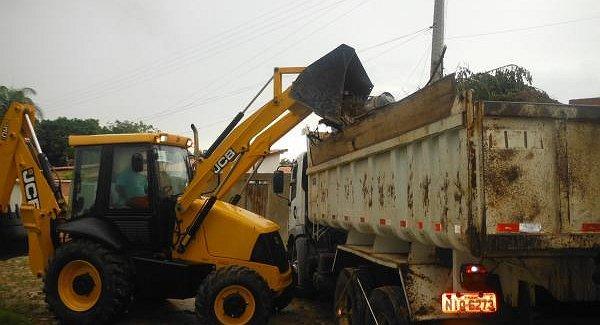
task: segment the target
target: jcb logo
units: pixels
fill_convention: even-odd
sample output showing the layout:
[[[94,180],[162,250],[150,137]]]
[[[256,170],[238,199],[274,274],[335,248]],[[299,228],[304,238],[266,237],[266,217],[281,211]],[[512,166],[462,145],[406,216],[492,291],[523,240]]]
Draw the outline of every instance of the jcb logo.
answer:
[[[6,140],[8,135],[8,125],[3,125],[1,130],[1,134],[0,136],[2,140]]]
[[[38,190],[36,184],[34,171],[31,167],[22,171],[22,175],[25,197],[28,204],[31,204],[38,208],[40,207]]]
[[[220,173],[225,166],[235,158],[237,154],[234,150],[230,148],[225,153],[217,162],[214,166],[214,172],[216,173]]]

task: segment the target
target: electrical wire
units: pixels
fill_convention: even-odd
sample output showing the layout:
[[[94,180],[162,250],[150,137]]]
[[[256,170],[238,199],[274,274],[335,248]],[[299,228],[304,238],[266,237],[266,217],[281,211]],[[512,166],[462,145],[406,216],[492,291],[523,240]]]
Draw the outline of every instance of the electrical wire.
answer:
[[[241,73],[235,74],[235,78],[239,78],[260,67],[262,63],[266,62],[295,46],[318,31],[320,31],[332,24],[344,16],[348,14],[370,0],[365,0],[356,6],[330,20],[325,24],[318,27],[310,33],[304,36],[299,40],[293,41],[291,45],[276,53],[268,58],[261,61],[256,65],[246,70]],[[240,63],[232,69],[209,82],[210,85],[215,85],[222,80],[226,76],[231,74],[243,67],[263,54],[266,51],[260,51],[255,55]],[[194,105],[199,99],[196,99],[181,107],[170,110],[169,115],[188,110],[190,106]],[[295,34],[298,34],[298,30],[294,30],[280,39],[279,41],[274,42],[274,44],[279,44]],[[302,27],[310,26],[311,23],[317,20],[324,15],[328,13],[328,11],[322,11],[320,15],[315,16]],[[229,85],[231,81],[230,79],[226,80],[216,88],[211,89],[212,92],[219,90]],[[326,9],[336,6],[350,0],[340,0],[329,5]],[[208,89],[203,91],[208,92]]]
[[[62,97],[53,101],[59,101],[63,99],[71,99],[70,95],[80,95],[87,92],[96,90],[100,86],[112,85],[113,83],[131,75],[149,70],[155,70],[157,65],[166,63],[173,61],[190,53],[192,54],[198,50],[207,51],[204,47],[208,42],[212,43],[213,40],[222,41],[226,40],[232,36],[239,36],[238,30],[242,28],[246,32],[254,27],[270,22],[274,18],[281,18],[279,11],[288,9],[289,3],[285,4],[239,24],[225,30],[214,35],[209,36],[194,44],[162,58],[155,60],[150,63],[131,70],[124,74],[112,77],[100,82],[95,83],[85,88],[68,93]],[[302,6],[311,2],[311,0],[307,1],[302,1],[299,6]],[[265,19],[259,19],[264,17],[268,17]]]
[[[557,22],[545,24],[526,27],[519,28],[507,29],[495,31],[482,33],[478,33],[452,36],[445,38],[449,40],[456,39],[460,39],[473,38],[485,36],[516,32],[523,31],[532,30],[550,27],[581,22],[591,20],[600,19],[600,16],[592,16],[594,17],[583,18]]]
[[[409,38],[405,41],[395,45],[371,57],[364,60],[365,63],[373,60],[380,57],[385,54],[389,53],[389,52],[402,46],[407,44],[413,40],[424,35],[427,35],[423,32],[431,30],[430,29],[426,29],[419,32],[421,33],[416,34]]]
[[[108,93],[119,91],[139,83],[148,81],[179,70],[187,65],[208,59],[233,48],[237,48],[241,44],[246,43],[264,35],[277,31],[281,26],[289,26],[293,23],[300,22],[305,18],[321,11],[326,10],[328,6],[316,8],[322,6],[323,2],[319,2],[316,6],[310,7],[310,9],[317,8],[314,12],[306,9],[302,15],[290,13],[295,17],[291,20],[284,20],[282,16],[280,21],[276,21],[268,26],[275,26],[260,33],[249,33],[250,38],[246,38],[240,41],[235,41],[231,40],[221,39],[222,44],[217,44],[205,50],[204,56],[196,57],[190,56],[171,62],[167,62],[157,69],[150,71],[150,75],[136,74],[138,75],[127,76],[123,79],[110,84],[104,89],[97,90],[97,93],[92,92],[89,96],[68,101],[68,105],[74,105],[96,99],[104,96]],[[68,109],[68,107],[60,109],[50,109],[45,111],[51,112]]]
[[[267,51],[259,51],[253,56],[241,62],[229,71],[221,75],[217,78],[208,83],[211,85],[215,85],[229,75],[252,62]],[[324,10],[319,15],[313,16],[311,20],[307,21],[302,27],[291,32],[285,35],[273,43],[274,45],[266,49],[269,50],[290,39],[305,27],[307,27],[328,12]],[[288,47],[261,61],[258,65],[239,74],[234,75],[236,79],[243,76],[257,68],[263,63],[267,62],[289,49]],[[330,9],[350,0],[339,0],[339,1],[332,3],[324,9]],[[212,91],[221,89],[229,85],[230,79],[229,79]],[[292,45],[297,44],[303,40],[292,41]]]
[[[373,45],[368,47],[357,50],[358,53],[363,53],[370,50],[386,45],[405,38],[433,28],[433,26],[428,26],[430,27],[423,28],[408,34],[402,35]]]

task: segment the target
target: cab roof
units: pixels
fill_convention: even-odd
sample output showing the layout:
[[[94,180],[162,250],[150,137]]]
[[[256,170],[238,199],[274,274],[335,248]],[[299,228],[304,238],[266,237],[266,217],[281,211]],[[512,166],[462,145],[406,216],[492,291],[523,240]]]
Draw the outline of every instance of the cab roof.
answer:
[[[176,146],[183,148],[187,148],[191,146],[191,139],[183,136],[165,133],[135,133],[133,134],[113,134],[91,135],[73,135],[69,136],[69,145],[74,147],[92,145],[105,145],[114,144],[141,143],[162,144]]]

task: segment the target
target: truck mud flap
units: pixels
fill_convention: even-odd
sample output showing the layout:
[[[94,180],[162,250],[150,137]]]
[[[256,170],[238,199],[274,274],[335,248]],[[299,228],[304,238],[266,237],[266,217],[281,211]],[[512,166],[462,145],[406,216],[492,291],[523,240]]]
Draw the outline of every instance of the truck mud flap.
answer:
[[[17,213],[0,213],[0,260],[3,260],[19,256],[24,256],[28,254],[28,246],[27,233],[22,224],[21,219]]]
[[[339,128],[347,124],[343,117],[347,113],[359,107],[363,107],[371,91],[373,86],[354,49],[348,45],[342,44],[307,67],[297,78],[292,86],[292,97],[296,100],[311,108],[315,113],[333,125]]]

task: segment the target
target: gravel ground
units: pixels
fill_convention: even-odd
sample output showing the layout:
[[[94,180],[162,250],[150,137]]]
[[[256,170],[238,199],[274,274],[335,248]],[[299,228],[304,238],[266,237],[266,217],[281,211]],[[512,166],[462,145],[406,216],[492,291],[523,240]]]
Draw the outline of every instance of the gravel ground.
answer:
[[[56,324],[54,318],[47,309],[42,292],[42,282],[33,276],[29,270],[26,257],[19,257],[0,262],[0,324]],[[194,302],[192,298],[185,300],[167,300],[159,302],[151,302],[143,301],[134,303],[130,310],[118,323],[123,325],[132,324],[197,324],[194,312]],[[305,324],[326,325],[333,324],[331,302],[300,299],[295,299],[286,309],[273,316],[270,323],[282,325],[286,324]],[[587,310],[585,317],[576,311],[559,311],[552,316],[547,315],[536,320],[533,324],[554,324],[558,325],[571,324],[600,324],[600,310]],[[490,324],[489,322],[473,321],[466,322],[462,321],[446,321],[441,324]],[[493,322],[497,324],[509,324],[509,322]]]
[[[0,323],[39,324],[56,324],[52,315],[47,309],[42,292],[42,282],[30,273],[27,257],[19,257],[0,262]],[[197,324],[194,312],[194,302],[192,298],[185,300],[168,300],[160,302],[148,302],[144,301],[134,303],[130,310],[118,324]],[[328,302],[296,299],[286,309],[272,317],[270,324],[313,324],[320,325],[333,324],[331,317],[331,308]]]

